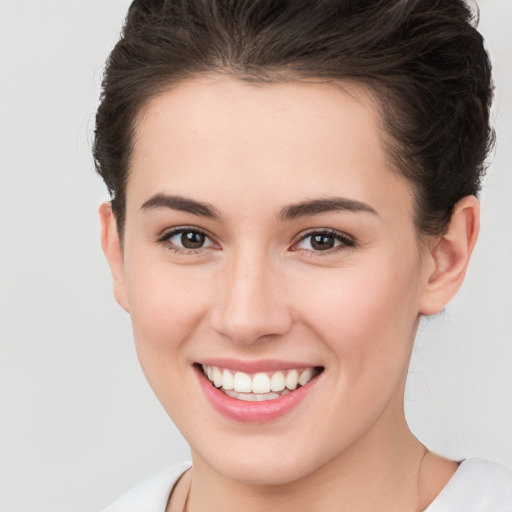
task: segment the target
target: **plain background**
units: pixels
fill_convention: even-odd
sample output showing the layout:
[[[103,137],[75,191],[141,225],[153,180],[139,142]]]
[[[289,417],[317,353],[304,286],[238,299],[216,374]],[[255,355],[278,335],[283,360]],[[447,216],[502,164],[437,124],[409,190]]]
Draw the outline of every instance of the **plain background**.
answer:
[[[188,457],[188,448],[145,382],[136,359],[128,316],[113,301],[109,272],[100,249],[97,207],[107,197],[104,187],[94,173],[90,148],[103,62],[118,37],[128,0],[0,0],[0,512],[88,512],[102,508],[136,483],[164,467]],[[498,136],[497,150],[482,193],[483,216],[481,237],[463,289],[443,314],[422,322],[408,380],[406,407],[412,431],[432,449],[452,458],[482,456],[512,465],[512,102],[512,50],[510,36],[512,5],[511,0],[480,0],[481,27],[494,63],[497,98],[493,117]]]

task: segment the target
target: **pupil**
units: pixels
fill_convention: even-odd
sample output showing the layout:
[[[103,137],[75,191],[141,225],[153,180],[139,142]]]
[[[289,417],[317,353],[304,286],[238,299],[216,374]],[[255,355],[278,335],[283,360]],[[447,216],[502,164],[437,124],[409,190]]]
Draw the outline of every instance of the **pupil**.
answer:
[[[195,249],[200,248],[204,245],[205,237],[202,233],[194,232],[184,232],[181,237],[181,242],[183,246],[188,249]]]
[[[334,247],[334,238],[329,235],[316,235],[312,237],[312,241],[311,243],[313,248],[317,250],[326,250]]]

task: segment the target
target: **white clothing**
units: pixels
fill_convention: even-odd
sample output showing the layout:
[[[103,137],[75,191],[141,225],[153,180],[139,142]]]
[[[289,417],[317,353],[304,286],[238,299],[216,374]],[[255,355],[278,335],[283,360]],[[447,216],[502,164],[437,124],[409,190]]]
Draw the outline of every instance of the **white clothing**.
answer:
[[[191,467],[191,463],[182,463],[166,469],[160,472],[148,480],[140,484],[128,492],[102,512],[165,512],[169,498],[174,486],[183,473]]]
[[[424,512],[512,512],[512,468],[490,461],[478,458],[470,458],[463,461],[455,473],[440,493]]]
[[[512,468],[493,462],[477,458],[470,458],[463,461],[451,479],[441,492],[424,512],[512,512]],[[165,470],[130,491],[103,512],[164,512],[170,495],[175,484],[181,475],[191,467],[190,463],[183,463]]]

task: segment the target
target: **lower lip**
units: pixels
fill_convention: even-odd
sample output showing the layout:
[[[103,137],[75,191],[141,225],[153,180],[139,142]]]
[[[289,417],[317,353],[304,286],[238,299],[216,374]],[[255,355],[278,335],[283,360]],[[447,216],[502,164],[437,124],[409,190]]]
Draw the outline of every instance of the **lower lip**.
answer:
[[[200,381],[199,382],[207,398],[215,409],[224,416],[236,421],[250,423],[263,423],[271,421],[285,415],[298,406],[307,395],[318,380],[318,376],[314,377],[311,381],[288,394],[272,400],[262,401],[248,401],[240,400],[230,397],[212,385],[200,368],[194,367]]]

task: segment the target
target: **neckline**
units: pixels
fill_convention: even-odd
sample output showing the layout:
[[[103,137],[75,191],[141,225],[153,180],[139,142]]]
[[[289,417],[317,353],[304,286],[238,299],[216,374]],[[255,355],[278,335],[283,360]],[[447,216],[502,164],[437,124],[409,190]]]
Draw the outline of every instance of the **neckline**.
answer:
[[[459,465],[457,469],[450,479],[430,504],[423,512],[436,512],[441,511],[436,507],[445,506],[443,503],[451,494],[455,492],[458,487],[462,475],[471,464],[476,461],[482,460],[475,457],[469,457],[458,462]]]

